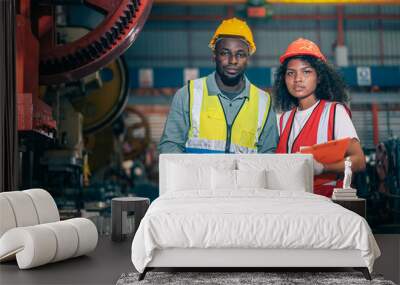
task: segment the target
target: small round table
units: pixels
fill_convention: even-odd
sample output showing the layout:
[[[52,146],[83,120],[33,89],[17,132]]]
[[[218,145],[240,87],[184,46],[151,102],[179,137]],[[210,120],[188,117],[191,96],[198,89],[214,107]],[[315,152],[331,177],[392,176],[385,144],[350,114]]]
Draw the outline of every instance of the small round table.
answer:
[[[127,236],[128,214],[133,212],[134,214],[135,226],[133,230],[133,234],[135,234],[139,226],[140,222],[144,216],[150,204],[150,200],[148,198],[138,197],[119,197],[112,199],[111,208],[111,216],[112,222],[111,233],[111,237],[112,241],[123,241]]]

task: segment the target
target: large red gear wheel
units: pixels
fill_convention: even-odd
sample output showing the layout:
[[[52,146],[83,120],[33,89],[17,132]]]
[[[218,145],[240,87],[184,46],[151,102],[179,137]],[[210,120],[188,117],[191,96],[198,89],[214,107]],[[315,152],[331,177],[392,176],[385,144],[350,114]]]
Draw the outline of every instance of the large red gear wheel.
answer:
[[[54,84],[77,80],[101,68],[120,55],[134,42],[141,30],[150,12],[152,4],[152,0],[83,0],[84,4],[105,14],[105,18],[101,24],[85,36],[74,42],[46,49],[40,50],[40,83],[45,85]]]

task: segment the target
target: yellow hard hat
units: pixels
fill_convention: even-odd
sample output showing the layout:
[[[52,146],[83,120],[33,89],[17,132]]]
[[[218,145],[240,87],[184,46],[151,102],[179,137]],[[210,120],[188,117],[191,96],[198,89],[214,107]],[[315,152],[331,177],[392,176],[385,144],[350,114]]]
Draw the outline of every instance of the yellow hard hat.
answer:
[[[218,38],[225,36],[236,36],[241,37],[245,39],[249,46],[250,54],[253,54],[256,50],[256,46],[254,42],[252,33],[249,27],[245,21],[240,20],[236,18],[232,18],[223,21],[219,26],[215,32],[208,46],[213,50],[215,49],[215,45]]]

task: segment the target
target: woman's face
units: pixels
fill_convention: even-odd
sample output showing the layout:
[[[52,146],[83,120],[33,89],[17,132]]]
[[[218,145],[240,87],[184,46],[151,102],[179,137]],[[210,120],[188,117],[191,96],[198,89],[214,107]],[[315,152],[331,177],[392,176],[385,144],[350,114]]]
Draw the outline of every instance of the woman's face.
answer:
[[[288,90],[291,95],[299,100],[306,99],[312,99],[316,100],[315,92],[318,82],[318,78],[316,70],[311,66],[308,62],[301,59],[293,59],[288,62],[287,69],[285,75],[285,82]]]

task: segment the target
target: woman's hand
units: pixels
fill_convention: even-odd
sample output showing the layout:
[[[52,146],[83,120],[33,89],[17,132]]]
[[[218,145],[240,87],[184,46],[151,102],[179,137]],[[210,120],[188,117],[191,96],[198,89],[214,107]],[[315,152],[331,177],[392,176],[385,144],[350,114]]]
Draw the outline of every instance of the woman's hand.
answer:
[[[314,158],[313,160],[313,165],[314,171],[314,175],[319,175],[323,173],[324,171],[324,165],[316,160]]]
[[[349,157],[352,162],[352,164],[351,168],[353,173],[357,172],[362,171],[365,169],[365,157],[362,149],[360,144],[358,140],[353,138],[350,142],[345,154],[345,157]],[[344,163],[344,157],[341,161],[329,164],[325,164],[324,167],[324,172],[336,173],[340,173],[343,174],[345,166]]]

